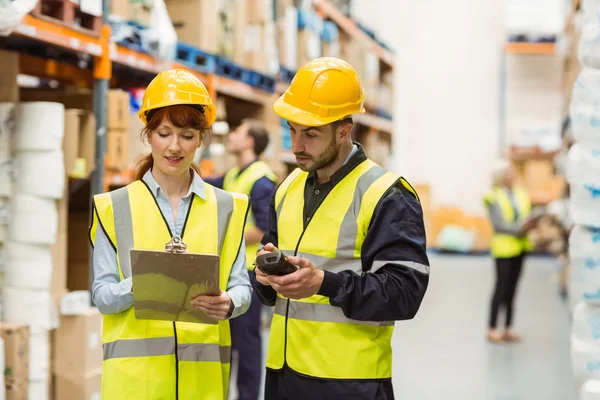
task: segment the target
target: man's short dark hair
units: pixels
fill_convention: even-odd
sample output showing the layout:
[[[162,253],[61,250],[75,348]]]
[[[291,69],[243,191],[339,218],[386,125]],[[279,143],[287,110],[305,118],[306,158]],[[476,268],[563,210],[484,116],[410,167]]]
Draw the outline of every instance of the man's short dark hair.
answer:
[[[258,121],[253,119],[243,119],[242,124],[248,124],[248,135],[254,139],[254,151],[257,157],[260,157],[267,147],[270,139],[269,134],[262,124]]]
[[[353,124],[353,118],[350,116],[346,116],[340,120],[336,121],[331,124],[332,126],[332,131],[335,132],[339,129],[338,128],[345,124]]]

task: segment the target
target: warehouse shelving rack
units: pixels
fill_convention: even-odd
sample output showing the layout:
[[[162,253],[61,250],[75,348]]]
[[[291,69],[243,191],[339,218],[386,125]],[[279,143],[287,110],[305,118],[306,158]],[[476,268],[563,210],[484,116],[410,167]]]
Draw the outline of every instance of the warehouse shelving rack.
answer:
[[[104,155],[106,151],[106,108],[108,88],[118,79],[125,82],[133,76],[136,82],[148,83],[154,75],[163,70],[171,68],[182,68],[191,71],[205,83],[214,100],[219,94],[251,103],[259,107],[269,108],[276,96],[285,90],[288,84],[278,80],[275,93],[266,92],[241,82],[214,74],[208,74],[195,70],[176,62],[163,62],[149,55],[110,42],[111,29],[107,22],[107,1],[103,0],[103,26],[98,36],[27,14],[10,37],[6,38],[5,43],[18,43],[7,49],[20,52],[22,74],[68,82],[81,87],[93,87],[94,95],[94,112],[97,124],[95,170],[91,178],[91,193],[98,193],[107,189],[104,166]],[[360,30],[355,22],[338,11],[332,4],[325,0],[314,0],[314,7],[325,18],[332,20],[343,30],[376,54],[384,65],[391,69],[394,64],[393,55],[365,33]],[[392,121],[371,113],[357,117],[357,122],[373,130],[386,133],[391,137],[393,125]],[[279,161],[292,164],[294,158],[287,154],[283,154]],[[69,56],[67,62],[64,57],[55,57],[57,53]]]

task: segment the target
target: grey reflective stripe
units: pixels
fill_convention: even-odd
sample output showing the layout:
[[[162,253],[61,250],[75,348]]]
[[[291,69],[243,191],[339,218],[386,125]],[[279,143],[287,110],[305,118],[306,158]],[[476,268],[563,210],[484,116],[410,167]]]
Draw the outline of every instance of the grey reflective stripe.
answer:
[[[224,191],[215,188],[214,192],[216,197],[218,210],[217,212],[218,220],[218,254],[220,254],[223,247],[228,226],[232,216],[234,207],[232,195]]]
[[[103,346],[104,360],[117,358],[136,357],[162,356],[165,355],[174,355],[175,347],[175,339],[172,337],[165,337],[161,338],[134,339],[124,340],[118,340],[113,342],[105,343]]]
[[[362,263],[360,258],[354,258],[350,259],[344,258],[335,258],[333,259],[322,256],[301,252],[297,252],[297,256],[305,258],[311,261],[317,268],[331,272],[336,273],[346,270],[350,270],[360,274],[362,273]],[[282,252],[287,255],[293,255],[295,250],[287,250],[281,249]]]
[[[127,187],[123,187],[110,193],[113,207],[114,222],[120,268],[125,279],[131,277],[131,267],[130,250],[134,249],[133,236],[132,218],[129,200],[129,195]]]
[[[364,194],[374,182],[386,173],[386,170],[378,166],[374,166],[359,177],[351,204],[345,215],[341,225],[338,239],[336,257],[347,258],[345,259],[354,258],[354,252],[358,231],[358,225],[357,220],[360,210]],[[359,264],[359,269],[353,271],[359,274],[363,271]]]
[[[287,194],[287,190],[283,195],[283,196],[278,206],[277,205],[276,213],[278,217],[280,216],[283,205]]]
[[[430,266],[419,263],[412,261],[395,260],[391,261],[385,261],[375,260],[373,264],[371,272],[374,272],[381,268],[387,264],[392,264],[401,265],[417,271],[424,274],[429,275],[430,271]]]
[[[124,340],[119,340],[103,344],[104,360],[119,358],[148,357],[156,356],[175,355],[175,339],[172,337],[165,337],[161,338],[134,339]],[[178,347],[178,359],[181,361],[204,362],[214,362],[229,363],[231,355],[231,347],[217,344],[180,344]]]
[[[178,357],[179,361],[196,361],[213,362],[230,363],[231,357],[231,346],[221,346],[218,344],[180,344],[178,347]]]
[[[332,306],[328,304],[306,303],[304,302],[290,301],[289,306],[288,318],[293,319],[318,322],[326,322],[352,324],[358,325],[381,326],[394,326],[394,321],[360,321],[347,318],[343,313],[341,308]],[[281,315],[285,315],[286,301],[288,300],[278,297],[276,301],[275,309],[275,313]]]

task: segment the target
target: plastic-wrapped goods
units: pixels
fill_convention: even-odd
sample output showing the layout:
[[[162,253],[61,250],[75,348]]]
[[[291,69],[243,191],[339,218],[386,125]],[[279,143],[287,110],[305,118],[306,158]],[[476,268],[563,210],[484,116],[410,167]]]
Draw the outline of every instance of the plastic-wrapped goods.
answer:
[[[0,197],[10,197],[13,192],[13,159],[7,159],[3,161],[0,159]]]
[[[39,381],[29,382],[29,389],[28,400],[49,400],[49,386],[48,377],[43,380]]]
[[[576,141],[587,144],[600,146],[600,70],[584,67],[581,71],[574,84],[570,108],[573,135]]]
[[[12,142],[14,135],[14,123],[15,103],[0,103],[0,163],[7,161],[11,158],[12,150]]]
[[[59,199],[63,197],[64,193],[65,177],[64,156],[61,150],[54,151],[28,151],[20,152],[15,155],[15,192],[22,194],[28,194],[46,198]]]
[[[574,223],[590,227],[600,227],[600,175],[594,183],[590,181],[571,185],[571,189],[570,212]]]
[[[578,49],[578,56],[583,65],[584,65],[596,68],[600,68],[600,15],[598,11],[600,8],[600,2],[597,0],[584,0],[582,9],[583,9],[583,22],[581,30],[581,37]]]
[[[49,331],[40,331],[39,334],[31,335],[30,340],[29,378],[30,381],[39,381],[46,380],[49,375],[49,361],[50,357],[49,340]]]
[[[584,381],[590,379],[600,379],[600,345],[596,344],[592,345],[586,342],[581,341],[571,335],[571,358],[573,375],[580,381]]]
[[[575,308],[573,312],[573,320],[571,333],[572,337],[580,342],[590,346],[596,346],[600,348],[600,306],[589,304],[585,302],[580,302]]]
[[[24,243],[47,245],[51,245],[55,243],[57,238],[58,218],[58,214],[56,206],[56,200],[40,198],[36,196],[17,194],[12,197],[11,207],[12,220],[9,226],[9,237],[13,240]]]
[[[11,287],[26,289],[34,289],[46,291],[50,290],[52,275],[52,254],[49,246],[44,246],[20,243],[12,241],[8,241],[5,245],[5,258],[6,262],[4,278],[5,284]]]
[[[600,400],[600,380],[587,380],[583,385],[581,389],[581,393],[580,400]]]
[[[8,225],[10,220],[10,199],[6,197],[0,197],[0,225]]]
[[[569,286],[570,284],[569,293],[571,308],[573,308],[581,301],[585,301],[591,304],[600,305],[600,229],[594,228],[589,228],[579,225],[575,225],[572,230],[569,239],[570,271]]]
[[[600,145],[596,146],[592,146],[581,143],[574,143],[570,148],[567,155],[566,176],[567,180],[570,184],[589,183],[594,183],[600,181]]]
[[[50,102],[23,102],[18,106],[16,116],[16,131],[14,143],[15,152],[20,151],[44,151],[61,150],[64,133],[64,115],[65,109],[63,104]]]
[[[16,288],[6,286],[4,289],[4,320],[11,322],[18,322],[30,325],[31,336],[38,336],[42,335],[47,331],[58,327],[58,312],[49,292]]]

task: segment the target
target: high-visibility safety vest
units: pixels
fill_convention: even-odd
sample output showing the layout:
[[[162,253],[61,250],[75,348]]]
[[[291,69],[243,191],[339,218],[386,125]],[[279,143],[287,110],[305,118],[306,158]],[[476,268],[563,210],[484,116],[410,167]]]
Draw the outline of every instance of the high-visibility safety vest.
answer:
[[[392,365],[391,339],[394,327],[394,321],[360,321],[347,318],[341,308],[330,305],[328,297],[317,295],[296,301],[278,295],[272,321],[266,365],[271,369],[281,369],[285,364],[294,371],[312,377],[330,379],[391,379]],[[380,167],[370,160],[365,160],[338,183],[333,188],[320,205],[304,229],[303,213],[304,205],[304,191],[308,173],[296,169],[279,187],[275,196],[278,232],[278,247],[285,254],[292,254],[306,258],[313,262],[317,268],[335,273],[348,269],[362,276],[361,249],[378,202],[399,179],[410,192],[415,192],[405,180]],[[389,261],[375,261],[368,273],[373,273]]]
[[[261,161],[257,161],[248,166],[240,175],[238,166],[229,170],[225,176],[223,186],[224,190],[231,192],[235,192],[249,195],[255,183],[262,177],[266,177],[276,184],[277,178],[268,165]],[[246,262],[248,270],[253,270],[257,252],[258,252],[258,243],[256,244],[246,244]],[[255,219],[250,209],[245,227],[246,231],[256,226]]]
[[[526,236],[514,236],[509,234],[495,233],[492,239],[491,246],[491,253],[494,258],[509,258],[518,256],[524,252],[532,249],[532,244]],[[496,203],[501,210],[503,217],[506,222],[515,222],[515,214],[513,206],[506,190],[497,186],[489,193],[485,196],[484,201],[487,203]],[[519,222],[530,216],[531,212],[531,202],[527,192],[519,188],[513,189],[513,195],[515,199],[518,212]]]
[[[119,313],[104,315],[102,339],[104,358],[102,376],[102,399],[111,400],[198,399],[225,400],[227,396],[230,366],[231,338],[228,321],[219,321],[217,325],[187,323],[136,319],[133,307]],[[90,229],[90,239],[94,244],[97,228],[103,229],[116,251],[119,273],[122,280],[131,276],[130,249],[163,250],[165,245],[172,237],[169,227],[150,190],[143,181],[136,181],[124,188],[94,196],[93,220]],[[220,254],[220,288],[225,291],[231,270],[241,245],[245,220],[249,202],[247,196],[228,193],[206,184],[206,201],[197,196],[193,197],[181,237],[190,253]]]

